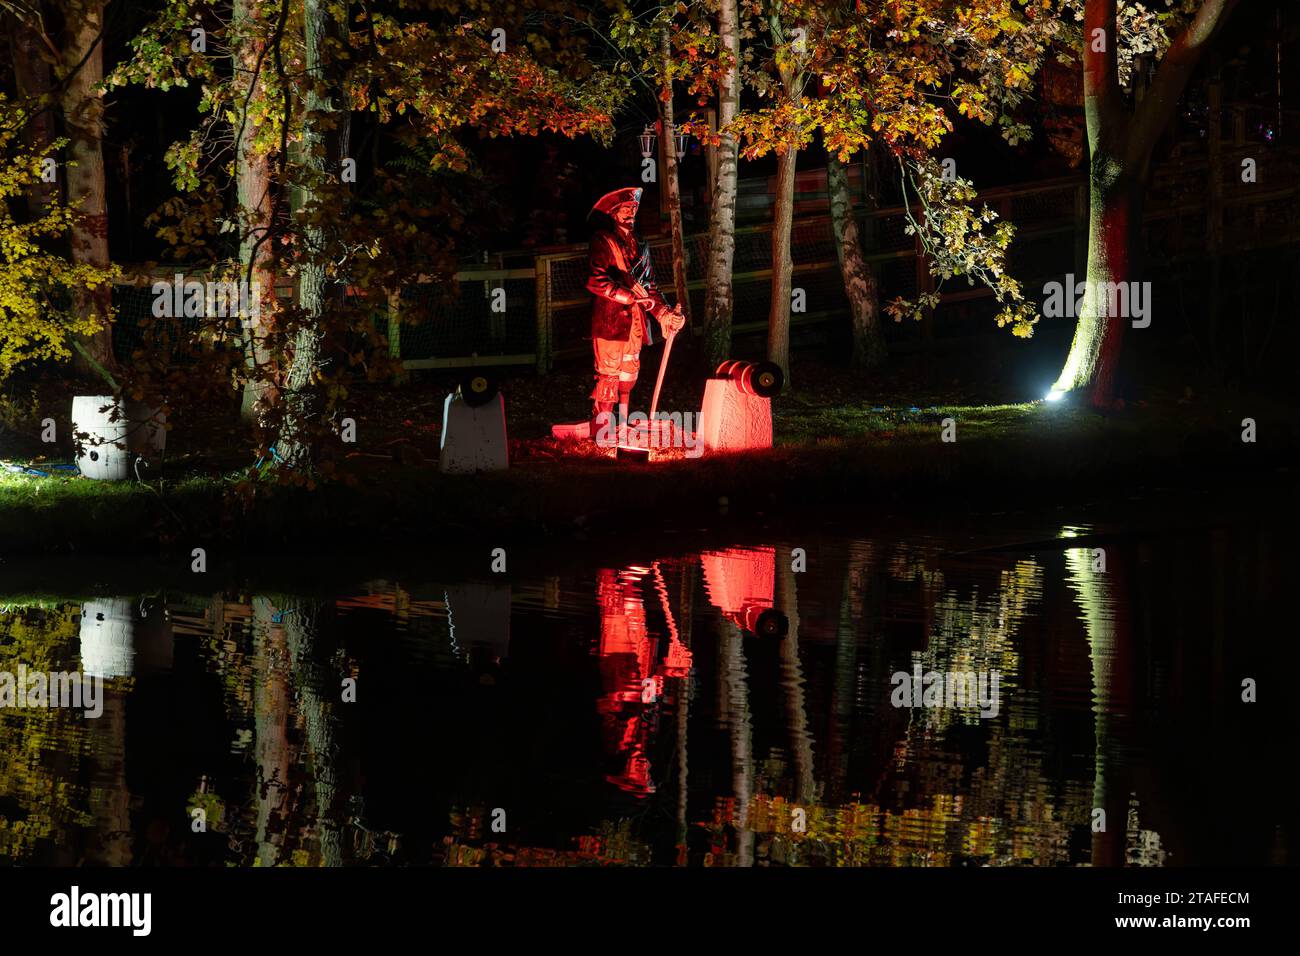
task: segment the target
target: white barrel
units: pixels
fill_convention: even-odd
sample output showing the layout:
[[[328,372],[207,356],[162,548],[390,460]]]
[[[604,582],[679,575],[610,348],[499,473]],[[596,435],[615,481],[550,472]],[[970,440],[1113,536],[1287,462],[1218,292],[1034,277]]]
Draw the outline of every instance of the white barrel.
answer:
[[[98,480],[123,480],[130,477],[133,455],[128,446],[128,433],[130,424],[125,415],[120,413],[116,421],[112,420],[115,409],[120,408],[116,396],[77,396],[73,398],[72,425],[74,434],[85,434],[84,438],[77,439],[78,447],[77,465],[84,476]]]
[[[141,402],[131,401],[124,403],[115,396],[74,396],[72,412],[72,427],[75,434],[86,433],[79,441],[78,467],[84,476],[98,480],[123,480],[131,477],[134,460],[137,455],[152,457],[161,453],[165,446],[165,414]]]

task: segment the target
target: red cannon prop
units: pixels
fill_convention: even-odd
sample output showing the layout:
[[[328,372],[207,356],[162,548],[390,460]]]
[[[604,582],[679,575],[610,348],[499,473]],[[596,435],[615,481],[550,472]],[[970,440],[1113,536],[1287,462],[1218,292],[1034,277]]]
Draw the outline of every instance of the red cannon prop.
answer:
[[[713,377],[707,381],[699,425],[700,438],[706,452],[747,450],[772,447],[771,398],[780,394],[784,384],[784,374],[779,366],[770,362],[754,363],[732,360],[721,363]]]

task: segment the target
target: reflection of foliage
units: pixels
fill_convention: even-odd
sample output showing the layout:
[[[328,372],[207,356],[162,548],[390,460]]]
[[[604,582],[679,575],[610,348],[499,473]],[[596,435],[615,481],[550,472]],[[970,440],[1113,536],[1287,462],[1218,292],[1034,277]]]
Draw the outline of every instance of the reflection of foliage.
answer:
[[[201,809],[204,813],[207,830],[214,832],[223,832],[226,824],[225,803],[216,793],[210,790],[201,789],[190,795],[186,807],[186,814],[192,821],[195,809]]]
[[[918,656],[923,671],[990,673],[997,670],[1004,695],[1020,671],[1019,656],[1014,647],[1015,635],[1031,605],[1042,593],[1042,570],[1036,562],[1020,561],[1011,571],[1003,571],[996,597],[990,601],[981,601],[977,593],[965,601],[950,591],[945,591],[934,602],[935,627],[926,650]],[[924,710],[928,726],[944,729],[956,718],[966,723],[978,723],[980,719],[974,709],[962,711],[939,708]]]
[[[942,571],[930,567],[929,554],[925,551],[900,543],[891,552],[888,563],[888,571],[891,578],[901,582],[917,582],[928,588],[942,587],[943,575]]]
[[[41,844],[59,841],[66,827],[90,822],[84,807],[86,793],[75,784],[81,759],[89,754],[85,720],[80,710],[53,708],[0,708],[0,824],[0,856],[10,861],[29,860]],[[16,673],[20,663],[29,670],[62,671],[77,670],[78,606],[68,605],[47,608],[19,607],[0,612],[0,671]]]
[[[1167,854],[1161,845],[1159,833],[1141,828],[1139,818],[1139,805],[1136,795],[1131,795],[1129,805],[1126,830],[1126,843],[1125,864],[1131,866],[1165,866]]]
[[[487,829],[483,807],[465,810],[453,809],[451,813],[452,832],[443,840],[443,864],[452,867],[482,867],[487,866],[534,867],[609,866],[644,866],[654,862],[651,848],[637,838],[633,821],[625,819],[618,821],[602,820],[595,833],[575,838],[576,849],[567,849],[489,842],[478,845],[470,845],[481,839]]]
[[[252,722],[254,683],[252,654],[249,648],[249,631],[241,626],[228,624],[224,626],[215,626],[205,637],[206,652],[203,656],[208,669],[220,680],[228,716],[236,728],[236,741],[249,741],[252,737]]]
[[[1042,595],[1043,569],[1035,560],[1023,560],[1001,570],[993,593],[958,594],[926,551],[900,545],[890,553],[888,568],[893,580],[920,586],[931,624],[926,649],[917,656],[923,671],[998,671],[1003,680],[1000,711],[996,719],[979,719],[975,713],[942,708],[913,711],[893,764],[874,801],[856,797],[843,805],[795,804],[782,789],[781,760],[767,760],[756,775],[756,794],[748,803],[745,829],[759,835],[753,846],[756,863],[793,866],[947,866],[973,862],[989,865],[1058,865],[1075,863],[1070,846],[1089,819],[1091,780],[1058,779],[1034,733],[1039,721],[1036,695],[1022,688],[1010,695],[1006,691],[1023,682],[1018,634]],[[721,798],[705,828],[712,837],[705,865],[735,864],[734,799]],[[955,734],[979,733],[988,754],[972,767],[966,755],[972,752]],[[794,809],[803,809],[803,832],[796,832]]]
[[[923,806],[889,810],[872,803],[853,802],[837,807],[805,806],[805,832],[796,832],[792,826],[794,804],[780,797],[759,794],[750,801],[746,829],[763,836],[755,849],[758,859],[778,866],[948,866],[975,859],[994,865],[1058,865],[1068,863],[1071,831],[1088,818],[1088,791],[1083,787],[1072,788],[1062,808],[1052,804],[1048,779],[1036,771],[1026,774],[1025,787],[1001,778],[996,787],[988,787],[989,775],[982,770],[976,772],[969,793],[931,793]],[[708,828],[714,835],[713,847],[704,865],[732,865],[735,861],[726,849],[725,831],[731,826],[733,808],[722,799]]]

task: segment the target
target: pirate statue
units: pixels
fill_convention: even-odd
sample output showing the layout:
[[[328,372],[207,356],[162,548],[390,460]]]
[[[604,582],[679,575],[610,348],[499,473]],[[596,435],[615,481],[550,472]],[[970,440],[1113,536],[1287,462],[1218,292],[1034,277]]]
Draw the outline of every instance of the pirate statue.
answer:
[[[594,296],[592,327],[596,384],[592,394],[594,406],[590,431],[593,439],[610,438],[614,403],[619,403],[619,422],[627,423],[629,397],[638,376],[641,345],[653,343],[652,330],[646,315],[654,316],[665,336],[681,330],[685,321],[680,311],[668,306],[655,283],[649,246],[635,235],[634,230],[642,189],[630,187],[612,191],[599,199],[589,215],[597,227],[590,244],[587,288]]]

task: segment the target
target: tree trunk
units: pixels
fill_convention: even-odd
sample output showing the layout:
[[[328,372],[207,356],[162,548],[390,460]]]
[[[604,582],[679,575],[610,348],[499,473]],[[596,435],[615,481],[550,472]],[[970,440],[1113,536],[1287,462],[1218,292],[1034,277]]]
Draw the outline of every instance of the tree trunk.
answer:
[[[1050,395],[1056,397],[1073,390],[1087,390],[1092,406],[1107,407],[1112,403],[1125,318],[1105,316],[1105,294],[1098,300],[1098,282],[1128,282],[1135,273],[1135,253],[1140,233],[1142,196],[1153,146],[1177,109],[1178,99],[1215,32],[1220,28],[1239,0],[1203,0],[1190,21],[1168,47],[1150,86],[1130,113],[1119,89],[1117,0],[1086,0],[1082,49],[1085,117],[1090,156],[1090,197],[1087,277],[1090,288],[1077,322],[1072,348]],[[1094,36],[1108,40],[1100,45],[1091,41]]]
[[[731,347],[731,331],[734,308],[732,273],[735,245],[735,222],[738,166],[738,150],[736,138],[728,128],[738,115],[740,83],[739,73],[740,51],[737,0],[721,0],[719,12],[719,39],[721,45],[731,56],[720,82],[718,123],[720,132],[717,179],[713,186],[705,292],[704,353],[711,370],[728,357]]]
[[[878,283],[873,268],[865,261],[861,235],[857,221],[853,214],[852,200],[845,168],[835,155],[828,154],[827,176],[833,232],[845,290],[850,307],[852,331],[852,363],[855,368],[870,369],[882,365],[886,356],[886,347],[880,322]]]
[[[789,365],[789,347],[791,312],[792,262],[791,246],[797,150],[791,147],[779,153],[771,248],[772,274],[768,337],[768,359],[782,368],[787,386],[790,382]]]
[[[69,162],[65,168],[68,204],[78,213],[70,231],[72,261],[100,268],[109,266],[105,177],[102,147],[104,105],[101,93],[94,88],[103,80],[103,45],[101,41],[103,10],[102,0],[65,0],[63,5],[66,39],[61,52],[63,81],[62,109],[69,142]],[[112,386],[111,374],[115,369],[110,321],[111,285],[76,292],[73,304],[79,313],[96,317],[100,329],[79,341],[77,371],[106,379]]]
[[[298,467],[309,464],[312,450],[310,437],[321,411],[321,398],[317,380],[324,336],[323,323],[327,302],[327,280],[323,252],[325,229],[317,222],[305,222],[301,229],[305,252],[299,271],[298,304],[302,318],[293,340],[293,353],[284,385],[284,414],[277,448],[289,466]],[[330,98],[320,92],[320,83],[313,83],[305,98],[306,109],[298,154],[300,163],[308,172],[308,183],[324,176],[325,135],[322,126],[311,118],[310,113],[333,109]],[[322,75],[322,53],[329,30],[329,16],[325,0],[304,0],[305,67],[308,73],[318,80]],[[295,191],[293,212],[296,217],[312,197],[310,186]]]
[[[248,0],[234,0],[232,23],[239,35],[236,57],[240,72],[237,87],[241,112],[237,118],[235,175],[241,234],[240,257],[240,280],[251,284],[249,300],[258,302],[258,315],[243,318],[244,326],[242,330],[247,376],[241,402],[241,420],[252,425],[258,418],[258,407],[271,387],[266,372],[270,357],[265,341],[266,330],[275,304],[274,275],[270,267],[272,248],[269,237],[272,221],[271,173],[269,156],[252,148],[255,129],[244,105],[257,100],[262,92],[260,71],[268,66],[262,52],[266,41],[250,34],[257,30],[255,5]]]
[[[688,321],[690,317],[690,305],[686,271],[684,237],[682,221],[674,113],[672,98],[672,82],[668,78],[667,68],[671,58],[669,35],[666,29],[661,34],[661,51],[665,72],[664,93],[660,100],[663,135],[665,190],[669,213],[673,256],[673,276],[677,304]]]
[[[1090,190],[1087,283],[1071,349],[1065,365],[1053,389],[1059,392],[1087,389],[1092,406],[1106,409],[1114,401],[1116,372],[1125,328],[1131,318],[1110,307],[1124,301],[1125,292],[1111,297],[1107,290],[1126,287],[1136,272],[1136,249],[1141,217],[1141,184],[1127,175],[1098,172],[1113,165],[1103,160],[1094,162]],[[1074,298],[1073,290],[1065,289],[1066,299]]]
[[[16,93],[30,115],[23,131],[23,143],[36,153],[47,147],[54,137],[53,116],[48,99],[53,88],[49,54],[37,25],[13,12],[9,16],[10,44]],[[39,219],[57,196],[57,182],[49,182],[39,179],[28,188],[26,198],[29,220]]]

